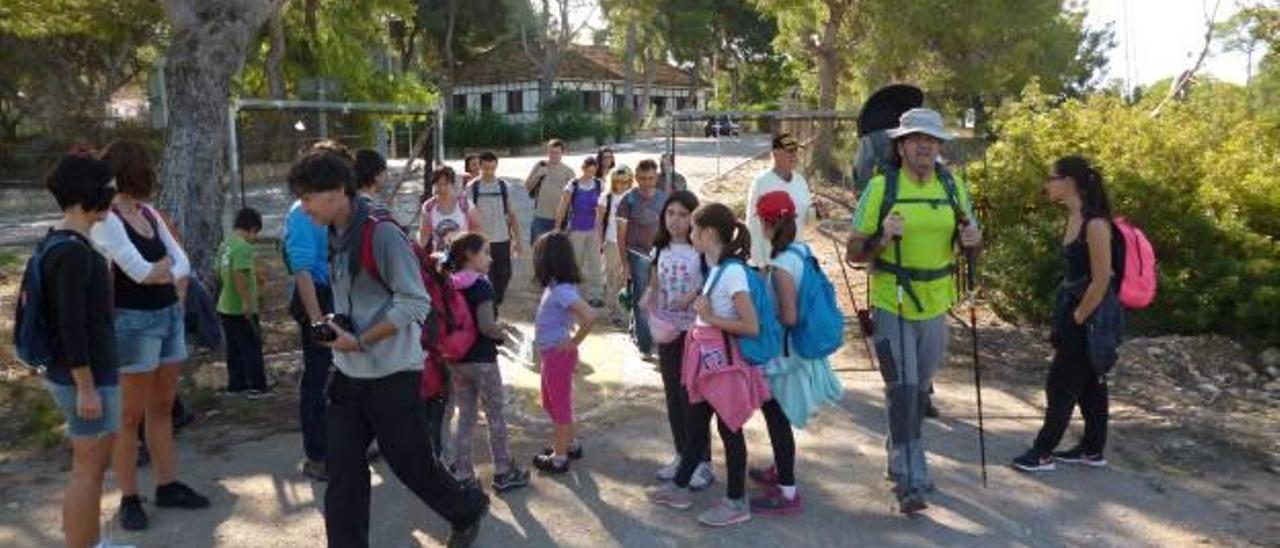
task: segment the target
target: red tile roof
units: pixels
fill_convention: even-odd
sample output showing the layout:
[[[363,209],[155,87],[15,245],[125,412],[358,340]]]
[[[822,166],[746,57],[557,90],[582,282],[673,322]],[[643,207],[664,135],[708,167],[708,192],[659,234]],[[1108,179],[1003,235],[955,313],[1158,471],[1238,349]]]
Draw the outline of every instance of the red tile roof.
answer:
[[[494,47],[460,69],[455,84],[459,86],[497,84],[533,80],[538,80],[538,68],[531,62],[518,42],[508,41]],[[573,44],[565,54],[558,71],[558,79],[565,80],[622,82],[624,78],[623,59],[607,46],[592,46]],[[663,62],[656,70],[653,84],[666,87],[689,87],[690,77],[688,73]],[[643,78],[642,67],[637,66],[637,82]],[[699,86],[706,84],[699,79]]]

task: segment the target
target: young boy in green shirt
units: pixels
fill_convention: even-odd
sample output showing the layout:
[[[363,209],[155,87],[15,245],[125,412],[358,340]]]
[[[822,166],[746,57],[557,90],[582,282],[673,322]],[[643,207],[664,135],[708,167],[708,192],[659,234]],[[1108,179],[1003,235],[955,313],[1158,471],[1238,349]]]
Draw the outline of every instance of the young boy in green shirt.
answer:
[[[233,226],[233,232],[225,238],[218,251],[217,268],[222,287],[216,309],[221,318],[226,344],[226,359],[228,374],[227,393],[246,393],[252,398],[270,395],[266,382],[259,316],[259,296],[253,244],[262,228],[262,217],[255,209],[245,208],[237,212]]]

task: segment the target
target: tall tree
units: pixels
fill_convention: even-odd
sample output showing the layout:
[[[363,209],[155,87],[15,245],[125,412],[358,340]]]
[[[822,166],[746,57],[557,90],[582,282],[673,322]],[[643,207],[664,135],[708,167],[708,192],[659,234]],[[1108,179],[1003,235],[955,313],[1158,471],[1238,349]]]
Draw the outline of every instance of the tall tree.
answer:
[[[211,272],[214,252],[222,238],[222,213],[227,193],[224,179],[229,97],[232,79],[244,64],[247,48],[266,22],[282,7],[283,0],[164,0],[164,11],[170,24],[171,42],[167,52],[165,70],[168,104],[170,109],[169,124],[161,172],[162,189],[159,205],[170,214],[185,238],[185,245],[198,271],[206,275]]]
[[[528,60],[538,68],[539,78],[539,100],[543,105],[551,100],[560,65],[563,61],[565,54],[575,38],[588,23],[590,17],[583,17],[580,22],[574,23],[570,18],[572,8],[586,6],[574,0],[541,0],[539,9],[530,17],[525,18],[523,23],[519,23],[519,31],[523,50]],[[526,10],[532,11],[532,7],[522,2]]]

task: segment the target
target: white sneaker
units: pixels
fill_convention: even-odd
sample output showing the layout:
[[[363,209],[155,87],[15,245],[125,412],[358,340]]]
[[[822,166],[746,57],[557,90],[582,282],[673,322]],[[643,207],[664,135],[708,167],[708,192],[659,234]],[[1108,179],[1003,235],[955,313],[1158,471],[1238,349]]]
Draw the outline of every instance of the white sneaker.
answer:
[[[677,474],[681,461],[681,457],[677,456],[671,460],[669,464],[659,469],[656,473],[657,479],[661,481],[672,481]]]
[[[715,481],[715,475],[712,466],[707,461],[699,464],[690,478],[689,489],[695,491],[703,490],[711,486]]]

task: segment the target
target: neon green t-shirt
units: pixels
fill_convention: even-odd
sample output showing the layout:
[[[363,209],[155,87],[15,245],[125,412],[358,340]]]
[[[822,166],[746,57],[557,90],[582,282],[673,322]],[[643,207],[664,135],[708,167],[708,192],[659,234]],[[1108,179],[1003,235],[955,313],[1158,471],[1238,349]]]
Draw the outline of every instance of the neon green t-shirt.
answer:
[[[216,309],[219,313],[229,315],[241,315],[245,313],[245,302],[252,303],[250,310],[257,311],[258,293],[256,271],[253,246],[238,234],[230,233],[219,248],[217,265],[222,287]],[[238,292],[233,276],[237,272],[243,272],[248,278],[248,286],[249,294],[247,299]]]
[[[905,169],[899,176],[897,200],[892,208],[904,218],[904,233],[901,243],[904,268],[932,270],[945,268],[954,263],[953,236],[956,227],[955,211],[948,204],[946,190],[936,173],[928,183],[916,182]],[[922,310],[904,293],[903,302],[904,317],[909,320],[928,320],[946,313],[957,301],[957,289],[953,277],[945,277],[937,280],[911,282],[911,286],[920,302]],[[872,235],[877,231],[886,185],[884,174],[872,179],[861,196],[853,218],[853,230],[865,235]],[[896,314],[898,310],[895,275],[885,272],[874,272],[871,285],[871,305]],[[971,199],[966,183],[954,175],[959,203],[969,218],[973,219]],[[880,259],[892,264],[898,263],[894,248],[891,244],[879,255]],[[918,199],[939,201],[939,205],[902,201]]]

